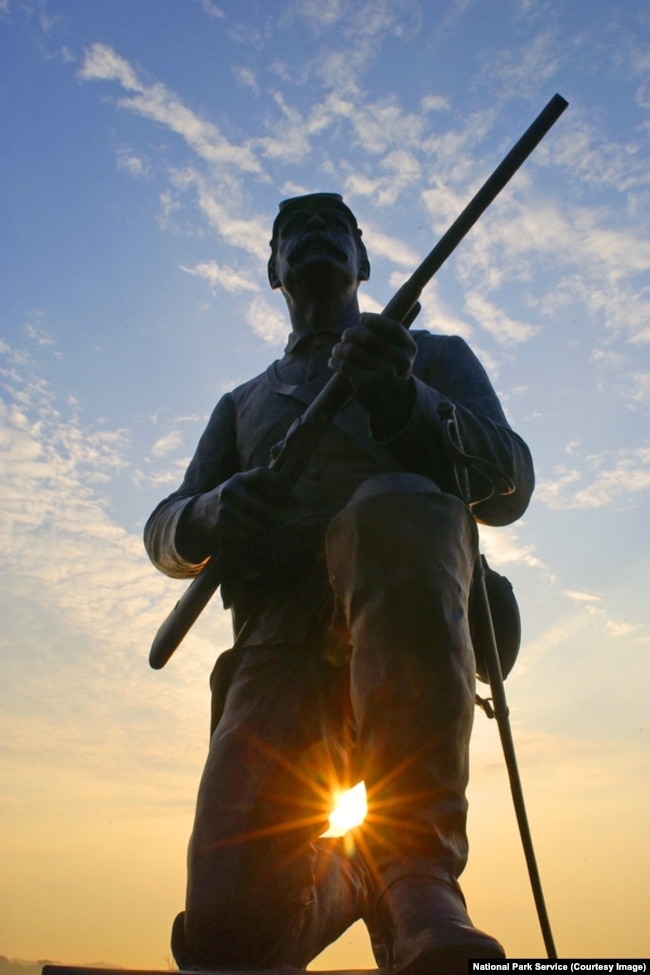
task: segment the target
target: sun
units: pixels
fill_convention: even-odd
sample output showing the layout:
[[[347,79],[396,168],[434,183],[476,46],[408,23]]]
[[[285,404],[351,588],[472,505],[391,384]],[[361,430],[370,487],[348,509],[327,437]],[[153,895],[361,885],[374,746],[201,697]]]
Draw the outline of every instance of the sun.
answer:
[[[338,791],[334,793],[334,806],[329,816],[329,828],[322,835],[326,837],[339,837],[363,822],[368,810],[365,784],[361,782],[350,789],[345,791]]]

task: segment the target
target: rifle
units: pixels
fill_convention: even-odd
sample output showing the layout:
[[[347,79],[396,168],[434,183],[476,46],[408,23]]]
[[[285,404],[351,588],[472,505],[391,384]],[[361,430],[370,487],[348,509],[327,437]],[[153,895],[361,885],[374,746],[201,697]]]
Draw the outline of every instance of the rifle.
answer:
[[[383,315],[394,319],[409,327],[419,312],[418,300],[424,288],[565,110],[569,103],[561,96],[555,94],[430,252],[384,308]],[[269,466],[282,472],[289,486],[297,479],[307,457],[316,447],[329,427],[334,417],[353,393],[347,378],[335,372],[322,390],[290,429],[279,451],[273,453]],[[221,583],[221,569],[218,558],[213,556],[203,570],[195,578],[158,630],[151,646],[149,661],[152,668],[161,669],[167,662]]]

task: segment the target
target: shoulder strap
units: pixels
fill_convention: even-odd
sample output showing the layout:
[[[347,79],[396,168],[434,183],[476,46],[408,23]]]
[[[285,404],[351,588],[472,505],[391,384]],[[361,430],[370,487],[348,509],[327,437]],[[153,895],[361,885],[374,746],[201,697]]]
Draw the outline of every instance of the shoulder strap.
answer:
[[[335,426],[350,437],[361,448],[370,456],[383,466],[387,463],[388,451],[373,442],[369,434],[367,416],[355,399],[351,398],[345,406],[338,412],[333,421]],[[302,386],[284,383],[277,374],[275,361],[266,369],[266,378],[273,392],[297,400],[306,407],[316,398],[317,391],[309,390]]]

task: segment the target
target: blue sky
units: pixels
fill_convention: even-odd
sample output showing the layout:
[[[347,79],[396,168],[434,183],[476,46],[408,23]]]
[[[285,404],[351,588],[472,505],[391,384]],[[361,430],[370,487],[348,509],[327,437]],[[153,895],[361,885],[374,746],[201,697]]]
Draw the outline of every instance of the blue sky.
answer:
[[[164,966],[169,922],[182,901],[185,848],[207,736],[207,679],[215,653],[229,645],[229,621],[216,601],[164,672],[147,669],[150,638],[182,589],[150,567],[139,540],[144,522],[157,501],[176,486],[216,399],[281,354],[288,328],[282,298],[268,289],[265,269],[271,225],[279,199],[305,191],[342,191],[364,230],[373,270],[361,306],[379,311],[556,90],[571,102],[567,112],[426,290],[418,327],[463,335],[485,363],[512,423],[534,450],[539,484],[530,509],[517,526],[482,532],[486,554],[515,584],[524,617],[524,645],[507,688],[531,821],[558,947],[565,956],[647,955],[648,681],[650,560],[648,553],[650,343],[650,9],[646,3],[557,0],[275,0],[265,3],[206,0],[0,0],[3,256],[0,312],[2,629],[3,874],[0,952],[15,958]],[[464,882],[474,919],[501,938],[513,957],[542,955],[494,726],[477,713],[473,760],[470,864]],[[367,945],[357,930],[328,957],[330,963],[369,964]]]

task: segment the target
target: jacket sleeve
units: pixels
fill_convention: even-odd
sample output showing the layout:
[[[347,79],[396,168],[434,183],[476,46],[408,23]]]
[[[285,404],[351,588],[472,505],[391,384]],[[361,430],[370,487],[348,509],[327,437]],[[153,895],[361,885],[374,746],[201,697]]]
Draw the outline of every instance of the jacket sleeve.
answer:
[[[442,490],[457,493],[452,462],[445,449],[439,406],[446,401],[454,405],[464,451],[497,467],[514,485],[514,493],[501,494],[502,486],[498,484],[493,497],[489,497],[493,483],[483,474],[470,473],[469,482],[472,510],[478,521],[495,526],[507,525],[519,519],[528,505],[534,486],[534,472],[530,451],[520,436],[513,431],[507,421],[497,396],[484,369],[465,341],[459,337],[426,335],[418,340],[419,351],[413,380],[415,388],[413,408],[407,424],[387,446],[410,469],[432,478]]]
[[[177,545],[179,529],[184,512],[196,497],[212,490],[240,470],[236,437],[236,412],[233,398],[229,393],[218,403],[198,444],[195,454],[187,469],[181,486],[158,505],[149,518],[144,528],[144,542],[146,550],[153,564],[165,574],[174,578],[187,578],[198,574],[208,560],[195,563],[183,557]]]

